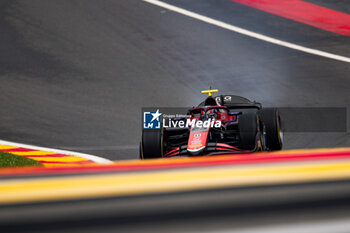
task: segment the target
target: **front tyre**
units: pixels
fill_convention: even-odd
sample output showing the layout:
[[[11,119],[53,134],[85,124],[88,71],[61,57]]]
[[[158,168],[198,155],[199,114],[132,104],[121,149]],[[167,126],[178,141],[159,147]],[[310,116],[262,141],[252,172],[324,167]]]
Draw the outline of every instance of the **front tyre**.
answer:
[[[246,150],[250,150],[252,151],[256,149],[257,143],[257,136],[259,129],[259,119],[256,113],[251,112],[239,116],[239,122],[238,124],[239,128],[240,144],[242,149]]]
[[[143,130],[142,132],[142,136],[139,150],[140,154],[140,159],[142,159],[161,158],[163,154],[163,137],[162,130]]]
[[[278,109],[274,108],[265,108],[261,110],[260,109],[259,114],[261,119],[265,126],[266,134],[266,147],[271,151],[281,150],[283,145],[283,132],[282,128],[281,119]]]

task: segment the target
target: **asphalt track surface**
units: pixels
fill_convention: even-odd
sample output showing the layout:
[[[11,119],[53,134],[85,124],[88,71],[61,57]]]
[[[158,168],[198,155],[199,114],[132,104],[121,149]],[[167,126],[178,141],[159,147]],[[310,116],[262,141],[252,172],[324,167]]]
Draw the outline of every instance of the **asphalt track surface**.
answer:
[[[275,45],[226,30],[199,21],[138,0],[119,1],[24,0],[20,1],[0,1],[0,139],[48,147],[67,149],[97,155],[114,160],[137,158],[137,148],[140,136],[140,115],[142,107],[151,106],[175,107],[180,106],[192,106],[202,101],[200,90],[207,88],[211,85],[224,93],[241,95],[260,102],[267,106],[298,107],[349,107],[350,64]],[[130,232],[215,232],[242,231],[248,227],[255,227],[256,232],[268,231],[273,224],[284,231],[297,226],[307,229],[306,224],[311,222],[314,226],[330,225],[339,227],[327,232],[348,232],[348,225],[341,224],[349,220],[348,180],[338,184],[328,184],[325,195],[315,186],[302,186],[272,190],[281,198],[265,206],[258,206],[265,201],[259,198],[259,204],[237,208],[236,202],[227,202],[231,190],[210,190],[199,195],[195,193],[166,195],[163,199],[156,196],[124,200],[90,200],[80,203],[56,203],[55,211],[62,207],[62,216],[55,216],[42,224],[31,225],[25,222],[18,228],[18,224],[11,225],[17,216],[28,217],[32,213],[43,217],[55,204],[35,206],[10,206],[8,210],[13,218],[2,225],[5,229],[17,231],[41,230],[63,232],[113,232],[117,229]],[[268,36],[307,47],[350,57],[350,38],[292,21],[227,0],[189,0],[183,1],[167,0],[166,2],[191,11]],[[350,146],[349,133],[335,133],[309,134],[286,134],[285,148],[305,148]],[[157,208],[146,219],[147,211],[135,214],[142,207],[167,206],[170,202],[175,206],[187,197],[189,204],[200,198],[205,199],[190,211]],[[310,0],[310,2],[350,14],[350,5],[346,0],[329,2]],[[135,202],[151,205],[139,205],[130,214],[119,217],[112,205]],[[291,190],[314,194],[303,200],[289,200],[290,196],[279,195],[279,191],[290,194]],[[81,219],[75,218],[67,222],[64,216],[70,210],[77,214],[85,213]],[[212,200],[212,206],[199,207],[207,200]],[[330,191],[335,200],[327,197]]]
[[[223,29],[138,0],[122,1],[56,1],[50,0],[2,1],[0,3],[0,110],[0,138],[5,140],[56,148],[68,149],[92,154],[115,160],[137,158],[137,149],[140,136],[141,108],[147,106],[177,107],[197,105],[203,98],[199,91],[212,86],[224,93],[231,93],[244,96],[261,102],[266,106],[299,107],[348,107],[350,102],[349,89],[349,64],[297,51],[268,43]],[[296,44],[344,56],[350,56],[350,38],[302,24],[227,0],[203,1],[171,1],[167,2],[188,10],[265,35]],[[286,135],[285,148],[306,148],[350,146],[350,136],[345,133],[303,134]],[[311,2],[350,14],[348,1],[333,1],[327,4],[320,0]]]

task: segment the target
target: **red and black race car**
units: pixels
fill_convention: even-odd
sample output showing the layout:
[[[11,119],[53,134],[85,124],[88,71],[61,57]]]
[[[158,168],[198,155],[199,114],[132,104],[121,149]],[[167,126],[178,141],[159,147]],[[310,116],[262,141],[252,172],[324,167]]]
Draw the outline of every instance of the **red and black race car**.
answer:
[[[195,156],[219,154],[230,153],[247,153],[259,151],[273,151],[282,149],[283,141],[283,134],[280,115],[278,109],[274,108],[263,108],[260,103],[253,101],[253,102],[243,97],[232,95],[223,95],[212,97],[212,92],[218,92],[218,90],[207,90],[201,92],[209,95],[205,100],[196,107],[188,110],[187,117],[178,117],[169,120],[177,127],[161,127],[157,130],[151,130],[143,129],[140,147],[140,159],[159,158],[167,158],[177,156]]]

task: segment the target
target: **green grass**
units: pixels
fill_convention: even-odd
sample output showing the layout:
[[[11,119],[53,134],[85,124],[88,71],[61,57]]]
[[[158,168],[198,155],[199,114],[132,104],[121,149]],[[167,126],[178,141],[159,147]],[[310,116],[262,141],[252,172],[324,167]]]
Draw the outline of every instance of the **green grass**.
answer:
[[[34,160],[24,157],[11,154],[10,153],[0,152],[0,168],[9,167],[14,167],[33,166],[41,166],[41,163],[35,160]]]

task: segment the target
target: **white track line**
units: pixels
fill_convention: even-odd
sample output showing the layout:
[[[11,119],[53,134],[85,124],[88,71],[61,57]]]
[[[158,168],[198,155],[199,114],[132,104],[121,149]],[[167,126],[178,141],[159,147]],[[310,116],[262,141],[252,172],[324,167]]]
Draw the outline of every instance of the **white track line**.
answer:
[[[307,53],[324,57],[344,62],[350,63],[350,58],[318,50],[305,47],[295,44],[287,42],[270,37],[257,33],[238,27],[217,20],[195,13],[175,6],[156,0],[142,0],[144,1],[157,6],[162,7],[167,9],[196,19],[222,28],[242,34],[251,37],[268,42],[274,44],[289,48]]]
[[[101,164],[108,164],[113,163],[113,162],[107,159],[96,156],[83,153],[76,152],[63,150],[57,149],[48,148],[30,145],[12,142],[1,140],[0,141],[0,145],[7,145],[9,146],[20,147],[34,150],[38,150],[56,153],[73,156],[81,157],[95,162]]]

